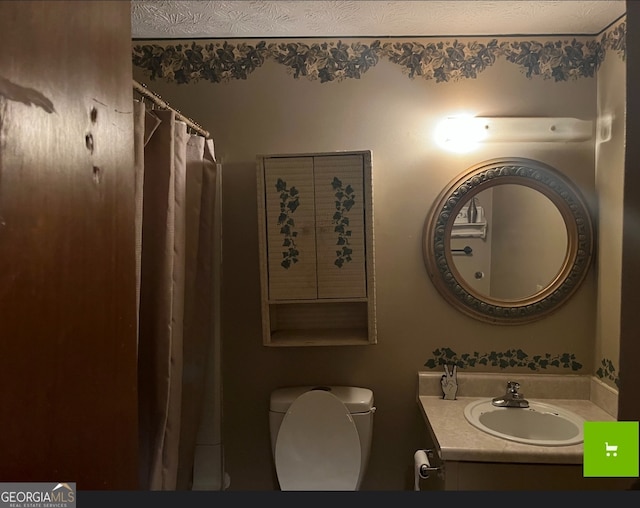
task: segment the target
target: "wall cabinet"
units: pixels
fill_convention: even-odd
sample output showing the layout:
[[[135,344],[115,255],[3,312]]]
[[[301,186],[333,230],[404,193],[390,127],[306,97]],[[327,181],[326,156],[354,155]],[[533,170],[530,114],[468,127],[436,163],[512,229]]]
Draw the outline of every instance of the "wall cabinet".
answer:
[[[364,345],[376,343],[373,230],[373,199],[371,156],[369,151],[307,154],[260,155],[257,161],[259,241],[262,308],[263,344],[270,346]]]

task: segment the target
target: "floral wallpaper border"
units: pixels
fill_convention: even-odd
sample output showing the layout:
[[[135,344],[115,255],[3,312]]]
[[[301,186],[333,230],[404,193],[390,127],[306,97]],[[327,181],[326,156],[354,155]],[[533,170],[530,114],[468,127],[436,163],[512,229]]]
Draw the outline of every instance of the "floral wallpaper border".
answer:
[[[596,376],[601,379],[606,379],[612,381],[619,389],[619,378],[616,373],[616,369],[612,361],[604,357],[601,361],[601,365],[596,371]]]
[[[138,44],[133,46],[133,64],[144,70],[151,80],[158,78],[179,84],[191,83],[203,80],[215,83],[227,82],[233,79],[245,79],[269,59],[285,66],[290,74],[297,79],[301,77],[323,83],[359,78],[384,58],[399,66],[404,74],[413,79],[417,77],[441,83],[475,78],[501,58],[518,66],[527,78],[539,77],[559,82],[594,76],[608,52],[615,52],[622,60],[626,59],[626,21],[622,21],[596,38],[585,40],[576,39],[551,41],[491,39],[487,42],[459,40],[438,40],[431,42],[396,42],[375,40],[368,44],[361,42],[291,42],[268,43],[263,40],[254,44],[222,42],[171,44],[164,46],[156,44]]]
[[[554,368],[570,369],[576,372],[584,366],[576,360],[576,356],[571,353],[554,354],[548,353],[536,355],[530,355],[521,349],[508,349],[504,351],[494,351],[482,353],[476,352],[459,354],[447,347],[435,349],[432,353],[433,357],[424,362],[424,366],[433,369],[438,368],[445,364],[454,364],[460,368],[469,368],[491,366],[503,369],[515,367],[525,367],[533,371],[544,370]]]

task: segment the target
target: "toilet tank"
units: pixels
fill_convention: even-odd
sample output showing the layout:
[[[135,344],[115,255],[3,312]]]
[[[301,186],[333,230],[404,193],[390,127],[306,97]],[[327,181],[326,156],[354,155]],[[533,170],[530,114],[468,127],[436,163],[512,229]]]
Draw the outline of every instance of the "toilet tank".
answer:
[[[358,433],[361,447],[361,462],[363,466],[361,470],[360,481],[363,477],[369,460],[372,437],[374,406],[374,399],[372,389],[348,386],[299,386],[275,389],[271,394],[269,417],[271,440],[272,456],[275,456],[275,450],[276,440],[281,423],[290,405],[302,394],[311,390],[320,390],[329,391],[345,404],[352,417]]]

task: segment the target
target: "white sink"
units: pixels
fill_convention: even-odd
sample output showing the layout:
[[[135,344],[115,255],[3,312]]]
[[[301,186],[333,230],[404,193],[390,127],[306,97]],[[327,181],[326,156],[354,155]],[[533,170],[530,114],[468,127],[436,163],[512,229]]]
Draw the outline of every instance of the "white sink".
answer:
[[[480,430],[497,437],[507,440],[522,443],[543,446],[563,446],[579,444],[583,442],[583,427],[584,419],[572,412],[550,404],[529,401],[529,408],[510,408],[493,406],[490,399],[481,399],[469,403],[464,410],[465,417],[469,423]]]

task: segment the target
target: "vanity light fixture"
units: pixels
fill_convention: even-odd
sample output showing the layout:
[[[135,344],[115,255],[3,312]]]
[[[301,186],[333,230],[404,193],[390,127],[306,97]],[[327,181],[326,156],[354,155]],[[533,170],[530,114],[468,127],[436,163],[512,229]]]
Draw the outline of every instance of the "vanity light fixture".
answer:
[[[457,115],[443,119],[436,127],[435,136],[436,143],[445,150],[457,153],[466,153],[472,151],[478,147],[481,142],[487,140],[488,135],[488,131],[482,118],[467,114]]]
[[[478,117],[467,115],[460,115],[446,118],[440,122],[436,128],[435,137],[436,141],[443,149],[459,153],[465,153],[477,148],[480,143],[493,142],[566,142],[585,141],[593,138],[593,121],[568,117]]]

